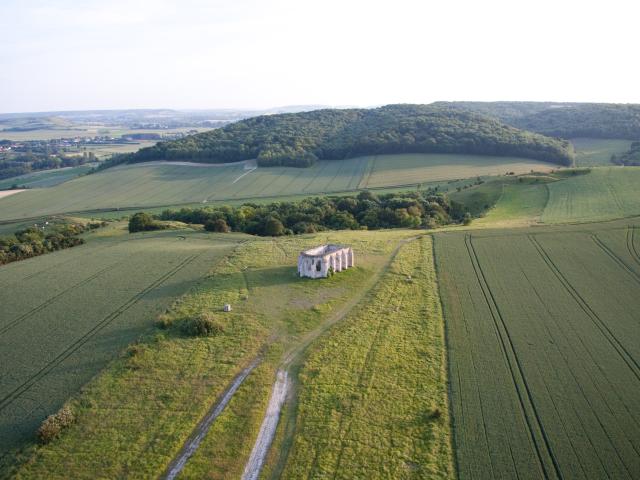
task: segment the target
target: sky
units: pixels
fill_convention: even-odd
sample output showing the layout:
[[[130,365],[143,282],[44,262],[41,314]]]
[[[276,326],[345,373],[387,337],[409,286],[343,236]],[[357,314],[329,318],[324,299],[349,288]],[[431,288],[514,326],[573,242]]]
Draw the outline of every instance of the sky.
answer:
[[[508,100],[640,103],[637,22],[640,7],[627,0],[590,1],[540,0],[414,0],[111,0],[0,0],[0,112],[136,108],[208,109],[213,108],[255,109],[291,105],[371,106],[392,103],[427,103],[439,100]]]

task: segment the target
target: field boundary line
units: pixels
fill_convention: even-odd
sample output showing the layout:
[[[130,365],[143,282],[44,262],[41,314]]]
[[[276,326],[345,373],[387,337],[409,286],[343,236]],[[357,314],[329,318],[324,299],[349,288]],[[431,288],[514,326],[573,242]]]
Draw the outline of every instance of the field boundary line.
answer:
[[[551,259],[548,254],[535,238],[533,235],[528,235],[528,237],[548,267],[575,301],[591,320],[598,329],[614,348],[631,370],[634,375],[640,380],[640,366],[632,356],[615,336],[606,324],[588,304],[566,278]]]
[[[530,390],[525,378],[524,371],[517,355],[510,335],[494,296],[489,286],[482,268],[470,235],[465,235],[465,242],[477,280],[491,314],[507,365],[511,374],[515,389],[519,399],[523,415],[536,451],[537,456],[545,478],[551,478],[556,477],[562,479],[563,477],[538,413]],[[553,470],[549,471],[542,453],[542,444],[552,463]],[[542,442],[537,438],[539,434],[542,438]],[[534,418],[529,418],[532,412]],[[516,369],[511,362],[515,362]],[[524,392],[521,391],[524,386]]]
[[[591,235],[593,240],[599,248],[603,250],[611,259],[628,273],[629,273],[636,282],[640,284],[640,275],[629,267],[626,263],[615,254],[603,241],[598,238],[596,234]]]
[[[0,412],[6,408],[17,398],[26,391],[30,389],[36,382],[47,375],[57,366],[81,348],[101,330],[107,326],[135,304],[148,293],[165,282],[185,266],[193,261],[202,255],[202,253],[188,257],[172,269],[155,280],[141,291],[137,293],[127,301],[115,310],[110,313],[99,322],[88,330],[85,334],[75,341],[48,363],[12,391],[0,399]]]
[[[367,189],[372,174],[377,160],[378,155],[372,155],[369,159],[365,168],[366,168],[362,175],[360,180],[357,186],[360,189]]]

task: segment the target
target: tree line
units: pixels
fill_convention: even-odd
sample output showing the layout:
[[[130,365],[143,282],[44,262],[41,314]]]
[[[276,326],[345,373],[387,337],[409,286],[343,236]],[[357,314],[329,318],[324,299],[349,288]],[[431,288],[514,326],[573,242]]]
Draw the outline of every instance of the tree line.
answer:
[[[83,152],[83,155],[68,156],[63,154],[54,154],[28,152],[24,153],[7,153],[0,155],[0,180],[30,173],[36,171],[78,166],[86,163],[95,161],[95,155],[91,152]]]
[[[162,142],[134,153],[114,156],[104,167],[118,164],[162,160],[185,160],[214,163],[227,163],[257,158],[259,166],[284,166],[307,167],[319,159],[337,160],[366,155],[408,153],[451,153],[525,157],[567,165],[573,164],[574,150],[569,142],[518,129],[504,124],[500,120],[473,112],[445,106],[423,105],[390,105],[373,109],[328,109],[297,113],[259,116],[239,121],[221,128],[172,141]]]
[[[355,196],[309,198],[296,202],[278,202],[262,205],[246,203],[238,207],[224,206],[166,210],[156,217],[141,212],[134,215],[129,222],[129,231],[153,230],[162,228],[162,221],[178,221],[190,224],[203,224],[206,230],[216,232],[240,232],[263,236],[277,236],[293,234],[312,233],[325,230],[400,228],[433,228],[452,223],[469,223],[471,216],[462,204],[452,201],[445,195],[430,191],[424,192],[412,192],[377,195],[369,191],[364,191]]]
[[[81,245],[85,241],[78,236],[84,232],[105,225],[105,223],[94,222],[84,225],[75,223],[51,225],[43,224],[20,230],[10,235],[0,236],[0,265],[37,256],[54,251]]]

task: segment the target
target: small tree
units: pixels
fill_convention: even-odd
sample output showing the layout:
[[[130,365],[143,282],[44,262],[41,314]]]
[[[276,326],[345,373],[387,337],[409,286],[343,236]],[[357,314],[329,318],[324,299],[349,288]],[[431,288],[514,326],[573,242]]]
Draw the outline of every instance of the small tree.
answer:
[[[282,236],[285,232],[285,228],[281,221],[271,216],[265,223],[264,230],[265,235],[272,236]]]
[[[157,229],[157,224],[154,220],[149,214],[142,212],[138,212],[131,217],[129,221],[129,232],[132,233],[142,231],[153,230]]]
[[[212,221],[205,222],[205,230],[212,232],[227,233],[231,230],[225,220],[221,218],[219,218]]]

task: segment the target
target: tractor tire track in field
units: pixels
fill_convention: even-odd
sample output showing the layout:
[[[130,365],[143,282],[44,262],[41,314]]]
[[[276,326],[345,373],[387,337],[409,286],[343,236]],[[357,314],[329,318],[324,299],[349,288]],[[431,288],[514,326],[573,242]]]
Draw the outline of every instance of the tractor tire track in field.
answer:
[[[475,275],[492,318],[505,360],[510,372],[519,401],[522,413],[538,458],[538,463],[545,478],[550,479],[557,478],[562,479],[563,477],[548,438],[533,400],[532,394],[526,381],[523,368],[518,357],[509,332],[482,268],[470,235],[465,235],[465,243]],[[552,465],[548,465],[547,455]]]
[[[590,236],[599,248],[611,258],[614,262],[628,273],[636,282],[640,284],[640,275],[629,267],[623,260],[619,257],[603,242],[597,237],[598,236],[594,234]]]
[[[626,349],[605,323],[571,284],[551,259],[548,254],[533,235],[528,235],[528,237],[548,267],[560,282],[566,290],[599,330],[620,356],[630,369],[636,378],[640,381],[640,366],[631,354]]]
[[[635,244],[635,234],[636,226],[628,226],[627,231],[627,248],[630,254],[635,261],[640,265],[640,255],[637,250]]]
[[[94,280],[104,273],[116,267],[121,261],[102,269],[77,283],[72,285],[35,307],[16,318],[7,324],[0,328],[0,337],[8,331],[19,324],[26,319],[46,308],[56,300],[70,291]]]
[[[182,470],[191,456],[194,454],[213,423],[224,410],[240,386],[249,374],[258,366],[261,359],[257,358],[252,361],[250,365],[244,369],[238,374],[205,416],[197,425],[177,456],[172,460],[167,468],[166,472],[161,478],[168,480],[173,480]]]
[[[2,398],[0,400],[0,412],[9,406],[15,399],[28,390],[38,381],[47,375],[56,367],[85,345],[89,341],[98,333],[131,307],[137,303],[140,299],[170,278],[187,265],[191,263],[203,253],[199,253],[188,257],[172,269],[155,280],[141,291],[137,293],[126,302],[106,316],[86,332],[83,336],[76,340],[69,346],[48,363],[22,383]]]

